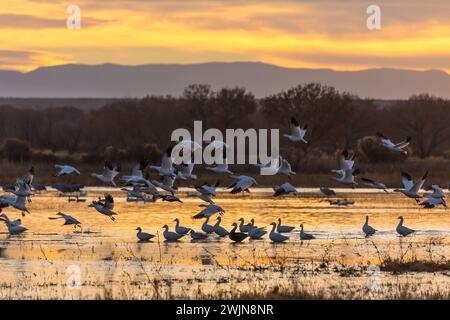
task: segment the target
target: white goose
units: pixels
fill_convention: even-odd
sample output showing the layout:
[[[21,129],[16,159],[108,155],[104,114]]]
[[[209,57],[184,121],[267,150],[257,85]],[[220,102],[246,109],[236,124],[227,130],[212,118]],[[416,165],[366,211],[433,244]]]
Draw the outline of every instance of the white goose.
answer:
[[[300,239],[303,240],[310,240],[315,239],[315,236],[309,233],[304,232],[304,228],[303,224],[300,224],[300,228],[301,228],[300,232],[299,236],[300,234]]]
[[[102,182],[107,185],[116,186],[116,184],[114,181],[115,177],[119,174],[120,170],[120,166],[114,166],[108,161],[106,161],[104,165],[104,170],[102,174],[92,173],[91,175],[96,178],[100,180]]]
[[[140,242],[146,242],[150,240],[155,237],[155,235],[144,232],[142,232],[142,228],[140,227],[136,228],[137,232],[138,231],[136,235]]]
[[[257,240],[262,238],[267,232],[265,229],[265,227],[252,227],[248,232],[249,237],[252,239]]]
[[[147,160],[143,160],[138,163],[132,168],[131,175],[128,175],[122,176],[121,180],[123,181],[125,185],[132,184],[150,184],[150,182],[145,178],[144,177],[144,172],[149,163]]]
[[[407,151],[403,149],[405,148],[409,145],[411,141],[411,137],[405,138],[407,139],[398,143],[394,143],[386,136],[379,132],[378,131],[377,135],[381,142],[383,147],[387,149],[392,152],[399,153],[406,155],[407,155]]]
[[[1,214],[0,216],[0,220],[4,221],[8,229],[9,234],[12,235],[17,235],[22,233],[28,230],[28,229],[20,225],[13,225],[9,218],[4,214]]]
[[[55,167],[55,168],[59,170],[55,175],[57,177],[73,174],[79,175],[81,174],[79,170],[72,166],[68,165],[60,165],[56,164]]]
[[[282,174],[286,175],[290,178],[291,176],[296,174],[296,173],[292,171],[290,163],[285,159],[281,157],[280,158],[280,165],[277,171],[277,174]]]
[[[367,237],[371,236],[375,234],[377,230],[372,227],[368,224],[369,218],[370,217],[366,216],[364,226],[363,224],[362,230],[364,233],[366,237]]]
[[[164,154],[161,161],[161,165],[159,166],[153,166],[155,165],[150,166],[150,169],[156,170],[161,176],[168,176],[173,175],[175,174],[175,170],[173,166],[173,164],[172,151],[173,147],[169,147]]]
[[[163,233],[164,238],[168,241],[177,241],[185,235],[183,234],[177,234],[179,233],[169,231],[169,228],[167,224],[162,227],[165,229]]]
[[[273,186],[274,193],[273,196],[276,197],[283,195],[287,195],[291,193],[293,194],[297,194],[298,193],[295,187],[288,182],[286,182],[279,186]]]
[[[416,183],[413,183],[413,181],[411,177],[408,173],[404,172],[401,175],[402,183],[404,187],[403,189],[395,189],[394,191],[403,193],[406,196],[410,198],[417,199],[422,197],[418,194],[418,193],[423,186],[425,182],[425,180],[428,174],[428,172],[427,172],[421,177],[420,177]]]
[[[388,193],[388,191],[385,184],[381,183],[382,182],[377,182],[373,180],[366,178],[362,177],[361,179],[366,186],[373,188],[382,190]]]
[[[217,234],[220,237],[224,237],[229,235],[229,232],[224,228],[220,225],[221,221],[221,216],[217,217],[215,225],[213,227],[213,232]]]
[[[281,218],[278,218],[277,232],[282,233],[288,233],[295,229],[295,227],[291,226],[289,226],[281,225]]]
[[[195,186],[194,187],[195,189],[203,195],[212,196],[216,196],[216,188],[220,185],[220,181],[219,180],[214,184],[209,184],[205,183],[201,185]]]
[[[227,188],[232,188],[231,193],[234,194],[239,193],[245,191],[250,192],[249,188],[257,184],[256,180],[253,178],[249,176],[241,175],[243,176],[230,176],[237,181],[232,184]]]
[[[274,221],[272,224],[271,222],[272,228],[272,229],[269,234],[269,238],[274,242],[279,243],[281,243],[288,240],[290,238],[288,237],[276,232],[275,230],[277,225]]]
[[[357,169],[349,169],[344,172],[343,176],[339,177],[340,178],[334,177],[332,177],[333,180],[341,184],[345,185],[349,185],[353,187],[358,184],[357,183],[355,180],[355,177],[359,174],[359,170]]]
[[[208,238],[208,234],[201,233],[199,232],[195,232],[195,231],[191,229],[189,232],[190,235],[193,240],[204,240]]]
[[[199,206],[204,207],[204,209],[195,215],[194,214],[193,219],[200,219],[206,217],[210,217],[217,213],[218,213],[222,216],[225,212],[225,210],[221,207],[215,204],[210,204],[208,205],[202,204]]]
[[[397,233],[403,236],[407,236],[415,232],[415,230],[413,230],[407,227],[403,226],[403,222],[404,220],[403,216],[399,216],[400,221],[396,228]]]
[[[228,169],[228,165],[227,160],[225,157],[223,160],[223,163],[218,163],[213,167],[207,167],[204,169],[211,171],[215,173],[224,174],[234,174]]]
[[[192,229],[180,225],[180,222],[178,218],[174,219],[174,220],[176,223],[175,227],[175,231],[176,233],[185,235]]]
[[[177,173],[178,178],[185,180],[191,179],[193,180],[197,179],[197,176],[196,175],[191,172],[193,172],[194,164],[190,162],[188,163],[182,163],[179,168],[180,168]]]
[[[302,142],[306,144],[308,143],[304,138],[305,135],[308,127],[306,124],[302,128],[294,117],[291,118],[290,127],[290,134],[284,134],[284,136],[293,142]]]
[[[75,218],[69,215],[65,214],[61,212],[58,212],[56,215],[60,216],[58,217],[49,217],[50,220],[60,219],[64,219],[65,220],[64,225],[74,225],[75,229],[77,226],[81,228],[81,222],[80,222]]]
[[[248,233],[253,227],[253,225],[252,223],[244,224],[244,219],[242,218],[241,217],[238,221],[240,222],[239,227],[239,231],[244,233]]]
[[[357,154],[354,154],[350,156],[348,150],[343,150],[339,158],[339,169],[334,169],[330,171],[338,174],[342,176],[345,174],[345,171],[353,169],[355,161],[356,155]]]
[[[424,197],[429,198],[434,198],[438,199],[440,198],[444,198],[446,195],[442,187],[436,184],[434,184],[429,187],[425,189],[428,190],[433,190],[433,192],[431,193],[424,194]]]
[[[214,204],[216,203],[212,200],[210,195],[204,194],[191,193],[187,193],[187,197],[190,198],[198,198],[210,204]]]
[[[211,217],[207,216],[205,221],[204,222],[201,227],[202,231],[203,231],[208,234],[212,233],[213,231],[214,233],[214,227],[212,225],[208,224],[210,218]]]
[[[117,213],[113,211],[114,207],[114,201],[113,197],[109,194],[108,193],[105,197],[104,201],[100,200],[98,201],[94,201],[88,206],[94,208],[100,213],[107,216],[113,221],[115,221],[115,219],[112,215],[117,215]]]
[[[171,193],[173,196],[176,192],[177,194],[178,188],[174,185],[177,176],[175,174],[173,175],[168,175],[161,177],[161,181],[155,180],[151,181],[154,186],[161,189]]]
[[[445,199],[446,198],[437,198],[432,197],[428,198],[424,201],[418,204],[426,208],[430,209],[435,207],[438,205],[443,205],[444,207],[448,207],[447,206]]]
[[[26,208],[26,203],[27,197],[25,196],[8,196],[4,195],[6,196],[0,196],[0,203],[3,207],[8,206],[10,206],[22,212],[23,217],[24,216],[24,212],[29,213],[29,211],[27,207]]]

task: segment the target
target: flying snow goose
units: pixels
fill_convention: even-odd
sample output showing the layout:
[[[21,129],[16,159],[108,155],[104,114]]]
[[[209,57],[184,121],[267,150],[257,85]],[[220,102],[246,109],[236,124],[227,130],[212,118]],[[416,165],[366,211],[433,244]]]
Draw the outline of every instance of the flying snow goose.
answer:
[[[215,225],[213,227],[213,232],[217,234],[219,237],[223,237],[228,236],[229,232],[223,227],[220,225],[221,221],[221,216],[217,217]]]
[[[361,179],[366,186],[373,188],[382,190],[388,193],[388,191],[385,184],[381,183],[382,182],[377,182],[373,180],[366,178],[362,177]]]
[[[277,225],[274,221],[272,224],[271,222],[272,228],[269,234],[270,241],[271,240],[277,243],[281,243],[288,240],[290,238],[275,231]]]
[[[144,172],[147,167],[149,163],[147,160],[143,160],[138,163],[132,168],[131,175],[125,175],[121,177],[121,179],[124,183],[126,185],[133,184],[148,184],[149,182],[144,176]]]
[[[415,230],[413,230],[407,227],[403,226],[403,222],[404,220],[403,216],[399,216],[398,219],[400,219],[400,221],[396,228],[397,233],[398,233],[403,236],[406,236],[415,232]]]
[[[383,147],[387,149],[392,152],[399,153],[406,155],[407,155],[407,151],[403,149],[405,148],[409,145],[411,141],[411,137],[407,137],[405,140],[398,143],[394,143],[386,136],[379,132],[378,131],[377,135],[381,142]]]
[[[223,163],[218,163],[213,167],[207,167],[204,169],[211,171],[215,173],[222,174],[234,174],[228,169],[228,165],[227,160],[225,157],[222,162]]]
[[[362,230],[364,233],[366,237],[372,236],[377,230],[372,227],[368,224],[369,218],[369,216],[366,216],[365,218],[365,222],[362,228]]]
[[[34,166],[32,166],[27,172],[23,178],[21,179],[27,186],[29,190],[31,190],[34,177],[35,171]]]
[[[213,231],[214,233],[214,227],[212,225],[208,224],[210,218],[211,217],[207,216],[204,222],[201,227],[202,231],[203,231],[208,234],[212,233]]]
[[[190,198],[198,198],[210,204],[215,204],[213,200],[212,200],[210,195],[204,194],[191,193],[187,193],[187,197]]]
[[[355,177],[361,172],[357,169],[349,169],[345,171],[342,177],[336,178],[338,177],[332,177],[333,180],[341,184],[345,185],[349,185],[353,187],[354,188],[357,183],[355,180]]]
[[[215,184],[211,184],[203,183],[202,185],[194,186],[195,189],[203,195],[214,196],[216,196],[216,188],[220,185],[220,181],[218,180]]]
[[[290,178],[291,176],[296,174],[296,173],[292,171],[291,164],[285,159],[281,157],[280,158],[280,165],[277,171],[277,174],[282,174],[286,175]]]
[[[159,166],[153,166],[155,165],[150,166],[150,169],[156,170],[161,176],[168,176],[173,175],[175,174],[175,170],[173,166],[173,164],[172,151],[173,147],[169,147],[164,154],[161,161],[161,165]]]
[[[443,205],[444,207],[448,207],[447,206],[445,199],[446,198],[435,198],[432,197],[428,198],[424,201],[418,204],[426,208],[430,209],[435,207],[438,205]]]
[[[315,236],[309,233],[307,233],[304,231],[304,227],[303,224],[300,224],[300,229],[301,227],[300,233],[299,235],[301,240],[310,240],[315,239]]]
[[[155,180],[151,181],[154,186],[161,189],[171,193],[173,196],[176,192],[177,194],[178,189],[174,184],[176,180],[176,175],[168,175],[161,177],[161,181]]]
[[[61,177],[61,176],[73,174],[80,175],[80,171],[74,167],[69,165],[60,165],[56,164],[55,167],[55,168],[59,170],[55,175],[57,177]]]
[[[193,216],[193,219],[200,219],[206,217],[210,217],[217,213],[218,213],[221,215],[225,214],[225,210],[221,207],[215,204],[211,204],[207,205],[205,204],[199,205],[204,208],[204,209],[200,211],[200,212]]]
[[[254,178],[247,176],[241,175],[243,176],[230,176],[237,181],[234,182],[234,183],[227,187],[232,189],[231,192],[233,194],[239,193],[245,191],[250,192],[249,188],[257,184],[256,180]]]
[[[246,239],[249,236],[245,233],[240,232],[236,232],[237,226],[236,222],[232,224],[232,229],[229,234],[229,239],[235,242],[239,243]]]
[[[276,197],[283,195],[287,195],[291,193],[296,194],[297,194],[297,189],[288,182],[286,182],[279,186],[273,186],[274,193],[273,196]]]
[[[305,125],[301,127],[297,120],[293,117],[291,118],[290,127],[290,134],[284,134],[284,136],[293,142],[302,142],[306,144],[308,143],[304,138],[305,135],[308,127],[309,126]]]
[[[136,228],[137,232],[138,231],[136,235],[140,242],[146,242],[150,240],[155,237],[155,235],[144,232],[142,232],[142,228],[140,227]]]
[[[8,206],[13,207],[13,208],[22,212],[22,216],[29,212],[28,208],[26,206],[26,201],[27,197],[25,196],[10,196],[4,195],[6,196],[0,196],[0,204],[4,207]]]
[[[113,211],[114,207],[114,201],[113,197],[109,194],[106,194],[104,200],[94,201],[88,206],[94,208],[100,213],[107,216],[113,221],[115,221],[115,219],[112,215],[117,215],[117,213]]]
[[[395,189],[394,191],[403,193],[406,196],[410,198],[417,199],[423,197],[418,194],[418,193],[423,186],[425,182],[425,180],[428,174],[428,172],[427,172],[414,183],[411,176],[408,173],[404,172],[401,175],[401,177],[402,183],[404,187],[403,189]]]
[[[189,233],[192,239],[195,240],[204,240],[208,238],[208,234],[201,233],[199,232],[195,232],[194,230],[190,229]]]
[[[78,227],[81,227],[81,222],[80,222],[75,218],[62,212],[59,212],[55,215],[58,215],[58,217],[49,217],[50,220],[60,219],[64,219],[65,221],[63,225],[74,225],[75,229],[78,225]]]
[[[160,197],[161,197],[163,201],[172,202],[178,202],[182,203],[184,202],[177,197],[178,196],[172,195],[160,195]]]
[[[438,199],[440,198],[444,198],[446,195],[442,187],[436,184],[434,184],[429,187],[425,189],[428,191],[429,190],[433,190],[433,192],[431,193],[424,194],[424,197],[429,198],[434,198]]]
[[[114,166],[108,161],[106,161],[104,165],[104,170],[102,174],[92,173],[91,175],[96,178],[100,180],[102,182],[107,185],[114,186],[116,186],[116,183],[114,181],[115,177],[119,174],[120,170],[120,166]]]
[[[168,241],[177,241],[185,235],[183,234],[177,234],[179,233],[169,231],[169,228],[167,224],[162,227],[165,229],[163,233],[164,238]]]
[[[178,178],[185,180],[191,179],[193,180],[197,179],[197,176],[196,175],[191,172],[193,172],[194,164],[190,162],[186,163],[182,163],[179,167],[180,168],[177,173]]]
[[[281,218],[278,218],[277,232],[282,233],[288,233],[292,231],[296,227],[288,226],[281,225]]]
[[[177,233],[186,235],[191,229],[180,225],[180,222],[178,218],[174,219],[174,220],[176,223],[175,228],[175,232]]]
[[[1,214],[0,216],[0,220],[4,221],[4,222],[8,229],[9,234],[12,235],[17,235],[22,233],[28,230],[28,229],[20,225],[13,225],[13,224],[9,218],[4,214]]]
[[[339,158],[339,169],[334,169],[330,171],[338,174],[342,176],[345,174],[345,171],[353,169],[355,161],[356,155],[357,154],[350,155],[348,151],[349,150],[343,150]]]

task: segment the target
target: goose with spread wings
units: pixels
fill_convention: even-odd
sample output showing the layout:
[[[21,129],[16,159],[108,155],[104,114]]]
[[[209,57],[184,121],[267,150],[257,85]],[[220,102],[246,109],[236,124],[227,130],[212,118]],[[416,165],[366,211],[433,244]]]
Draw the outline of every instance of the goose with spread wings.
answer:
[[[94,208],[100,213],[107,216],[113,221],[115,221],[114,215],[118,214],[112,210],[114,210],[114,201],[113,197],[109,194],[106,194],[104,200],[93,201],[89,206]]]
[[[410,198],[417,199],[422,197],[422,196],[418,194],[418,193],[423,186],[425,182],[428,172],[427,172],[414,183],[412,178],[408,173],[404,172],[402,172],[401,177],[402,183],[404,188],[400,189],[395,189],[394,191],[403,193],[406,196]]]
[[[383,147],[387,149],[392,152],[399,153],[406,155],[407,155],[407,150],[403,150],[409,145],[411,141],[411,137],[407,137],[406,139],[402,141],[397,143],[393,143],[388,137],[383,134],[379,132],[378,131],[377,135]]]
[[[96,173],[92,173],[91,175],[107,185],[114,186],[116,186],[116,183],[114,181],[115,177],[119,174],[120,170],[120,166],[113,166],[109,161],[105,161],[103,173],[101,174]]]
[[[300,125],[297,120],[293,117],[291,118],[290,127],[290,134],[284,134],[284,136],[288,139],[293,142],[302,142],[306,144],[309,143],[304,139],[308,126],[306,125],[300,126]]]

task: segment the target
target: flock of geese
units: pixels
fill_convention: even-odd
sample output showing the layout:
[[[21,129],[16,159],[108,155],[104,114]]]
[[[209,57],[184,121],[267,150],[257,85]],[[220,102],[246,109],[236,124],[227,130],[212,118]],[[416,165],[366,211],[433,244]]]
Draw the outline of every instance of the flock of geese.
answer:
[[[163,236],[168,241],[177,241],[188,235],[194,240],[204,240],[214,234],[220,238],[228,237],[232,242],[241,242],[247,239],[260,239],[267,235],[272,242],[281,243],[290,239],[286,234],[293,232],[295,227],[282,224],[281,219],[270,224],[271,230],[267,232],[266,227],[257,227],[253,219],[245,225],[243,218],[239,219],[239,223],[233,223],[230,231],[226,230],[221,224],[221,217],[226,211],[214,202],[219,181],[213,184],[204,183],[194,186],[195,192],[188,192],[186,197],[202,199],[201,210],[192,219],[204,219],[200,232],[180,225],[179,219],[175,219],[174,231],[170,231],[167,223],[163,227]],[[189,162],[176,166],[172,155],[173,147],[169,147],[164,154],[160,165],[149,165],[149,161],[142,161],[133,167],[131,174],[121,176],[122,191],[126,192],[128,202],[154,203],[159,200],[169,202],[184,202],[176,196],[178,189],[175,184],[176,179],[185,180],[196,180],[197,176],[193,174],[194,164]],[[35,193],[47,189],[44,185],[33,182],[34,168],[32,167],[22,179],[17,179],[15,185],[3,187],[4,191],[13,195],[0,195],[0,218],[5,224],[10,235],[21,234],[27,230],[22,224],[21,219],[11,220],[2,210],[8,207],[21,211],[23,216],[30,212],[27,205]],[[401,173],[402,188],[393,190],[413,199],[424,208],[433,208],[439,205],[446,206],[444,187],[435,184],[425,189],[430,191],[422,195],[418,193],[423,188],[428,172],[414,182],[409,173]],[[355,166],[355,154],[351,155],[344,149],[339,160],[339,168],[330,170],[337,175],[331,178],[341,185],[355,187],[358,183],[356,179],[360,172]],[[232,194],[250,192],[250,188],[257,184],[255,178],[245,175],[234,175],[224,158],[223,163],[205,168],[218,175],[225,174],[235,180],[228,188]],[[69,201],[85,202],[83,185],[60,183],[56,183],[51,186],[67,197]],[[106,186],[117,186],[115,180],[121,170],[120,166],[105,161],[103,172],[90,174]],[[109,193],[93,202],[88,206],[115,222],[114,199]],[[283,135],[294,144],[308,143],[305,139],[307,125],[302,126],[292,117],[290,125],[290,133]],[[378,134],[381,145],[391,152],[407,155],[405,148],[409,145],[411,138],[395,143],[383,134]],[[273,185],[274,197],[297,193],[296,188],[288,181],[280,185]],[[286,175],[290,179],[294,173],[287,159],[280,157],[276,165],[276,174]],[[82,174],[77,168],[69,165],[55,165],[56,171],[54,175],[58,177]],[[51,220],[59,219],[64,220],[64,225],[72,225],[81,228],[81,222],[69,215],[59,211]],[[389,192],[385,184],[362,176],[361,181],[364,186]],[[403,225],[404,220],[401,215],[395,231],[402,236],[409,235],[415,231]],[[139,241],[149,241],[156,236],[142,231],[142,227],[137,227],[137,237]],[[377,230],[369,225],[367,215],[362,230],[366,237],[376,234]],[[226,152],[228,146],[225,142],[215,140],[209,144],[217,151]],[[311,240],[316,238],[313,234],[305,232],[303,224],[300,224],[299,240]],[[354,202],[343,200],[329,200],[330,205],[347,206],[354,204]],[[336,191],[322,186],[319,191],[328,197],[336,195]],[[193,148],[188,151],[193,151],[199,145],[192,141],[182,141],[178,143]],[[151,181],[148,169],[158,172],[160,179]],[[217,214],[215,224],[209,224],[210,219]],[[257,164],[260,169],[271,164]]]

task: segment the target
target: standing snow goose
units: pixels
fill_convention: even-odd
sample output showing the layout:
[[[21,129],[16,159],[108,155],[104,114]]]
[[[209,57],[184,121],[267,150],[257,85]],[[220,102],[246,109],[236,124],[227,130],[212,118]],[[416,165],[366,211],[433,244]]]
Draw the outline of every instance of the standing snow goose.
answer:
[[[212,233],[213,231],[214,233],[214,227],[212,225],[208,224],[210,218],[211,217],[207,216],[204,222],[201,227],[202,231],[203,231],[208,234]]]
[[[265,227],[252,227],[248,232],[249,237],[252,239],[257,240],[262,238],[267,232],[265,229]]]
[[[380,182],[377,182],[373,180],[366,178],[362,177],[361,179],[366,186],[373,188],[382,190],[388,193],[386,186],[386,185]]]
[[[175,174],[175,170],[173,166],[173,164],[172,151],[173,147],[169,147],[164,154],[161,161],[161,165],[159,166],[153,166],[155,165],[150,166],[150,169],[156,170],[159,174],[159,175],[164,176],[173,175]]]
[[[232,224],[232,229],[229,234],[229,239],[235,242],[239,243],[246,239],[248,236],[247,234],[240,232],[236,232],[237,226],[236,222]]]
[[[80,222],[75,218],[69,215],[65,214],[61,212],[59,212],[55,215],[58,215],[58,217],[49,217],[50,220],[60,219],[64,219],[65,221],[63,225],[74,225],[74,228],[78,227],[77,226],[81,228],[81,222]]]
[[[339,177],[340,178],[334,177],[331,178],[341,184],[345,185],[349,185],[353,187],[354,188],[357,183],[355,180],[355,177],[361,172],[357,169],[349,169],[344,172],[343,176]]]
[[[13,224],[10,220],[5,214],[1,214],[0,216],[0,220],[4,221],[8,229],[9,234],[12,235],[17,235],[22,233],[28,230],[28,229],[20,225],[13,225]]]
[[[254,178],[247,176],[244,175],[240,176],[230,176],[237,181],[235,181],[235,182],[228,187],[228,189],[232,188],[231,192],[232,194],[236,194],[245,191],[250,192],[249,188],[257,184],[256,180]]]
[[[289,182],[286,182],[279,186],[273,186],[274,193],[273,196],[276,197],[283,195],[287,195],[291,193],[296,194],[298,193],[295,187],[290,184]]]
[[[189,233],[192,239],[195,240],[204,240],[208,238],[208,234],[201,233],[199,232],[195,232],[194,230],[190,229]]]
[[[244,219],[242,218],[241,217],[238,221],[240,222],[239,227],[239,231],[242,232],[246,233],[250,231],[253,227],[253,225],[252,223],[244,224]]]
[[[217,213],[219,213],[219,215],[223,215],[225,212],[225,210],[221,207],[215,204],[211,204],[207,205],[206,204],[202,204],[199,206],[204,208],[204,209],[195,215],[194,214],[193,219],[200,219],[206,217],[210,217]]]
[[[418,194],[418,193],[423,186],[425,182],[425,180],[428,174],[428,172],[426,172],[423,176],[418,179],[416,183],[413,183],[412,177],[407,173],[403,172],[401,176],[402,183],[404,187],[403,189],[395,189],[394,191],[403,193],[406,196],[410,198],[417,199],[422,197]]]
[[[291,118],[290,127],[290,134],[284,134],[284,136],[293,142],[302,142],[306,144],[308,143],[304,138],[305,135],[308,127],[309,126],[305,125],[301,127],[297,120],[293,117]]]
[[[212,196],[216,196],[216,188],[220,185],[220,181],[218,180],[215,184],[211,184],[203,183],[202,185],[194,186],[195,189],[203,195]]]
[[[366,237],[367,237],[371,236],[375,234],[377,230],[372,227],[368,224],[369,218],[369,216],[366,216],[364,226],[363,224],[362,230],[364,233]]]
[[[169,231],[169,228],[167,224],[162,227],[165,229],[163,233],[164,238],[168,241],[177,241],[185,235],[183,234],[177,234],[179,233]]]
[[[155,237],[155,235],[144,232],[142,232],[142,228],[140,227],[136,228],[137,232],[138,231],[136,235],[140,242],[147,242],[153,238]]]
[[[114,186],[116,186],[116,183],[114,181],[115,177],[119,174],[120,170],[120,166],[114,166],[108,161],[106,161],[104,165],[104,170],[102,174],[92,173],[91,175],[96,178],[100,180],[102,182],[107,185]]]
[[[55,168],[59,170],[54,176],[59,177],[72,174],[80,175],[80,171],[74,167],[69,165],[60,165],[56,164],[55,167]]]
[[[344,177],[345,171],[353,169],[355,161],[356,155],[357,154],[354,154],[350,156],[348,150],[343,150],[339,158],[339,169],[334,169],[330,171],[338,174]]]
[[[303,224],[300,224],[300,229],[301,227],[300,233],[299,235],[301,240],[310,240],[315,239],[315,236],[309,233],[304,232],[304,228]]]
[[[411,137],[407,137],[405,140],[398,143],[394,143],[386,136],[379,132],[378,131],[377,135],[381,142],[383,147],[387,149],[392,152],[399,153],[406,155],[407,155],[407,151],[403,149],[405,148],[409,145],[411,141]]]
[[[178,218],[174,219],[174,220],[176,223],[175,227],[175,231],[176,233],[185,235],[192,229],[180,225],[180,222]]]
[[[185,180],[191,179],[193,180],[197,179],[197,176],[196,175],[191,172],[193,172],[194,164],[190,162],[186,163],[182,163],[179,168],[180,168],[177,173],[178,178]]]
[[[215,225],[213,227],[213,232],[217,234],[220,237],[224,237],[229,235],[229,233],[225,228],[220,225],[221,221],[221,216],[217,217]]]
[[[88,206],[94,208],[100,213],[104,215],[109,217],[112,221],[116,221],[113,215],[117,215],[117,213],[113,211],[114,207],[114,201],[113,197],[109,194],[106,194],[104,200],[94,201]]]
[[[403,216],[399,216],[398,219],[400,219],[400,221],[396,228],[397,233],[403,236],[407,236],[410,234],[414,233],[416,231],[402,225],[404,220]]]
[[[277,171],[277,174],[282,174],[287,175],[290,179],[291,177],[291,176],[296,174],[297,173],[293,172],[290,164],[287,160],[281,157],[280,158],[280,165]]]
[[[272,229],[269,234],[269,238],[274,242],[279,243],[281,243],[288,240],[290,238],[275,231],[277,225],[274,221],[272,224],[271,222],[272,228]]]
[[[296,227],[291,226],[287,226],[281,225],[281,218],[278,218],[277,232],[282,233],[288,233],[292,231]]]

